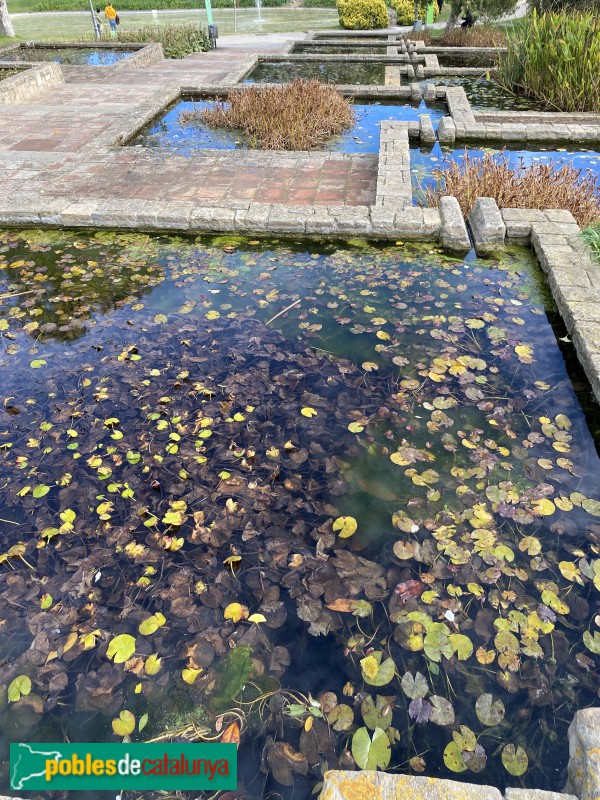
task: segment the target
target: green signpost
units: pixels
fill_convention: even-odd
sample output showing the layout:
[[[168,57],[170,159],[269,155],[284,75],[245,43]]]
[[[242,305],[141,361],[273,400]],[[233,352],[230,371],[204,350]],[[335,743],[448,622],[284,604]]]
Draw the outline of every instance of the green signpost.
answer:
[[[427,4],[426,13],[426,18],[425,22],[427,28],[432,25],[434,21],[434,4],[433,0],[428,0]],[[211,0],[207,0],[208,3]]]

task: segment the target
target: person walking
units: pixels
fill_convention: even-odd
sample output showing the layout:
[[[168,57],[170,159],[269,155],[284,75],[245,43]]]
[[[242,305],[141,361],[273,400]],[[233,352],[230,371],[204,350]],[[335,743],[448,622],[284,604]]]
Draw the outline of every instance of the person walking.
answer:
[[[104,12],[105,16],[109,23],[111,32],[113,38],[117,31],[117,23],[118,15],[116,10],[113,6],[111,2],[108,2]]]
[[[94,22],[98,38],[101,38],[102,34],[103,24],[100,14],[101,14],[101,8],[95,8]]]

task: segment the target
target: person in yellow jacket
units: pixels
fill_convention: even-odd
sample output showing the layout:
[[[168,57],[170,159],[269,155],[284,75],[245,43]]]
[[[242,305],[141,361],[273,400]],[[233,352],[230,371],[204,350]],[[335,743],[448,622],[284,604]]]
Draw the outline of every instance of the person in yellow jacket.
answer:
[[[118,15],[116,10],[113,6],[111,2],[109,2],[104,11],[105,16],[109,23],[111,32],[113,34],[115,34],[117,30],[117,25]]]

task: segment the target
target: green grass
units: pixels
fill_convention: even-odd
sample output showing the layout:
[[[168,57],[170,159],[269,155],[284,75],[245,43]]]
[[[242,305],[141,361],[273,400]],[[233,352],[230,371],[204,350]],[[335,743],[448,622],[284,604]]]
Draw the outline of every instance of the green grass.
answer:
[[[338,28],[338,17],[336,9],[318,8],[262,8],[262,24],[258,23],[257,13],[255,9],[238,9],[237,14],[237,33],[270,33]],[[12,18],[17,37],[26,40],[45,40],[49,41],[78,40],[87,35],[93,37],[90,12],[79,14],[33,14],[29,16]],[[147,25],[174,25],[193,22],[206,25],[206,15],[203,9],[199,12],[185,11],[157,15],[156,20],[150,12],[120,13],[122,29],[132,29]],[[234,34],[233,9],[213,9],[214,22],[218,25],[220,35]]]
[[[600,263],[600,223],[596,224],[588,227],[583,230],[583,235],[586,240]]]

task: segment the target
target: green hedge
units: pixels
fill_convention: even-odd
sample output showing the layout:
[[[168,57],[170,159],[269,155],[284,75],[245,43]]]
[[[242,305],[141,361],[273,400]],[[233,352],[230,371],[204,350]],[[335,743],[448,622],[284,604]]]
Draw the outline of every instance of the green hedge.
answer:
[[[384,0],[338,0],[337,5],[340,24],[343,28],[355,30],[368,30],[388,27],[388,22],[387,9]]]
[[[318,7],[335,8],[337,5],[337,0],[304,0],[303,6],[307,8],[314,7]]]
[[[195,10],[204,6],[201,0],[116,0],[115,6],[119,12],[134,11],[144,11],[168,9]],[[34,12],[57,11],[80,11],[85,9],[80,0],[41,0],[30,9]],[[233,0],[213,0],[211,5],[215,8],[233,8]],[[263,0],[261,4],[265,7],[279,7],[287,4],[288,0]],[[255,7],[255,0],[238,0],[237,4],[238,8]],[[98,4],[94,1],[94,6],[98,5],[103,12],[105,5],[104,0]]]

